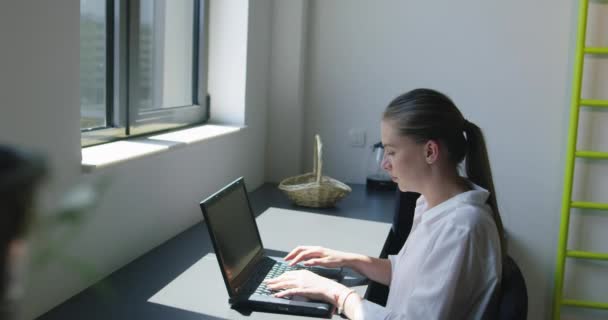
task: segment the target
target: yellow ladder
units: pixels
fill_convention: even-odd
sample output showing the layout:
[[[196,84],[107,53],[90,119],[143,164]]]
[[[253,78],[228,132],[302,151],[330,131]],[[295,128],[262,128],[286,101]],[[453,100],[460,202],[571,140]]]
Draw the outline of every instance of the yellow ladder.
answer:
[[[608,100],[590,100],[581,98],[582,74],[585,54],[608,55],[608,48],[586,47],[586,34],[589,0],[579,0],[579,9],[576,50],[572,87],[570,116],[567,151],[561,214],[561,220],[555,277],[553,312],[553,319],[560,319],[561,306],[567,306],[608,310],[608,302],[597,302],[581,300],[567,299],[563,298],[563,288],[565,265],[566,258],[604,260],[608,260],[608,253],[601,253],[584,251],[568,250],[567,247],[571,208],[602,210],[608,210],[608,204],[591,202],[572,201],[572,193],[575,158],[608,159],[608,152],[586,151],[576,150],[576,144],[578,132],[579,113],[580,107],[587,107],[608,108]]]

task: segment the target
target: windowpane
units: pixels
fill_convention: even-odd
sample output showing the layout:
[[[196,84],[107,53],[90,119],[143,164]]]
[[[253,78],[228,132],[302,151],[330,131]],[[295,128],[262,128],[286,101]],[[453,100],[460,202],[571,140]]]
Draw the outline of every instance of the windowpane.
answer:
[[[86,146],[139,135],[203,123],[208,119],[208,97],[206,93],[207,44],[206,39],[206,24],[207,0],[80,0],[81,8],[81,75],[81,145]]]
[[[145,122],[156,121],[166,113],[164,109],[182,106],[189,106],[193,104],[193,52],[194,0],[149,0],[140,2],[139,15],[139,24],[137,28],[135,51],[132,56],[137,61],[131,61],[133,82],[131,106],[134,108],[136,122]]]
[[[98,0],[80,0],[80,89],[81,119],[80,124],[81,130],[101,127],[105,127],[107,123],[106,118],[106,16],[106,2]]]

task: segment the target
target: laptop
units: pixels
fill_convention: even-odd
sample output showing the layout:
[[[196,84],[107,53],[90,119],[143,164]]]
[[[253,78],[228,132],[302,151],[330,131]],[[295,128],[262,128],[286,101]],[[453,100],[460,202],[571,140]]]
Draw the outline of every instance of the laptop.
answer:
[[[277,277],[284,272],[292,270],[307,269],[320,275],[340,281],[342,277],[342,268],[307,267],[296,265],[291,267],[282,259],[268,256],[263,246],[253,212],[250,205],[243,177],[241,177],[201,202],[200,206],[213,244],[217,259],[229,296],[229,302],[233,308],[244,308],[252,310],[275,312],[311,316],[328,317],[333,312],[333,306],[327,302],[309,300],[303,297],[276,298],[263,282],[264,279]]]

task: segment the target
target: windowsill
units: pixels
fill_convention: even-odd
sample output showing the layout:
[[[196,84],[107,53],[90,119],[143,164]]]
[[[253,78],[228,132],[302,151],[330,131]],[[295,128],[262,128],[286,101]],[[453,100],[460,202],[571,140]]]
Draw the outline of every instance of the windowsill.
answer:
[[[206,124],[201,126],[160,134],[145,137],[119,141],[95,146],[82,148],[82,168],[84,172],[90,172],[95,169],[123,162],[137,158],[166,151],[233,133],[241,130],[245,127]]]

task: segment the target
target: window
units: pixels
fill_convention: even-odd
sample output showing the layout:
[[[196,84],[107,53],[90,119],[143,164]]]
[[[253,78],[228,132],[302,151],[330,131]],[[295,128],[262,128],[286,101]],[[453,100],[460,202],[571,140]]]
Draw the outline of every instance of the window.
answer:
[[[206,50],[207,0],[80,0],[80,86],[82,147],[134,136],[204,123],[209,117],[206,79]]]

